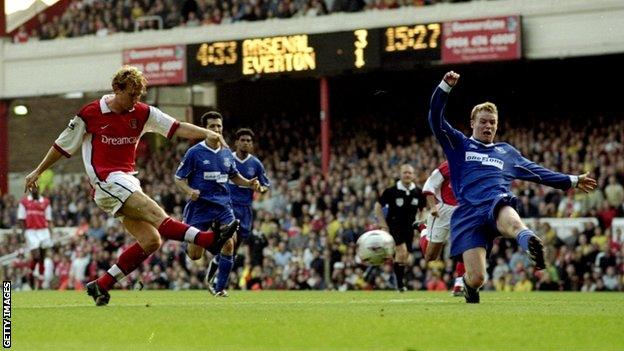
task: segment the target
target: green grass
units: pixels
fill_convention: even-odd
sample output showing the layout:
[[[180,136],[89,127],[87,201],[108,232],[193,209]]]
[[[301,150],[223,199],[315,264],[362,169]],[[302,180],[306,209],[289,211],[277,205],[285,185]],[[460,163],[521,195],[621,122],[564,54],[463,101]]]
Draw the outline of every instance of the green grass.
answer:
[[[445,293],[408,292],[403,294],[392,292],[247,292],[233,291],[229,299],[215,298],[204,291],[179,292],[163,291],[113,291],[110,306],[96,308],[83,292],[13,292],[12,329],[12,349],[23,350],[351,350],[624,350],[624,293],[482,293],[480,305],[466,305],[461,298],[454,298]]]

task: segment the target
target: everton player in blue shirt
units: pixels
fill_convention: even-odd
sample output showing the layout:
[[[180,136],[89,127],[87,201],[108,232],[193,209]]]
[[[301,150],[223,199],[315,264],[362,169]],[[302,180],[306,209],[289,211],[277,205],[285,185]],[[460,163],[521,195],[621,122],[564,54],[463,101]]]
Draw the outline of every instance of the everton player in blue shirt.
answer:
[[[209,227],[215,221],[226,226],[239,225],[233,213],[227,181],[231,181],[236,184],[260,191],[259,183],[256,178],[249,180],[241,176],[237,169],[231,150],[227,148],[221,147],[209,140],[204,140],[189,149],[182,160],[175,176],[177,186],[187,194],[190,198],[184,210],[184,222],[188,224],[192,223],[199,228]],[[215,295],[224,297],[228,295],[225,289],[233,263],[234,237],[222,247],[220,252],[210,252],[215,255],[219,254],[219,276],[215,287],[209,287]],[[222,116],[216,111],[205,113],[201,118],[201,126],[222,135]],[[191,259],[197,260],[203,256],[204,248],[190,243],[187,248],[187,253]]]
[[[452,87],[456,85],[460,75],[451,71],[446,74],[432,96],[429,114],[429,122],[431,129],[443,148],[449,163],[452,187],[458,201],[458,206],[451,218],[451,256],[463,258],[466,270],[463,278],[465,286],[464,294],[467,303],[479,303],[479,288],[484,284],[486,272],[486,256],[490,249],[494,238],[501,235],[508,238],[515,238],[534,263],[537,270],[545,268],[544,249],[541,241],[521,220],[515,208],[518,199],[509,191],[514,178],[543,184],[564,190],[575,187],[587,192],[596,187],[596,181],[585,174],[577,176],[558,173],[544,168],[525,158],[512,146],[506,143],[494,143],[498,120],[497,108],[493,103],[487,102],[475,106],[472,111],[470,123],[473,135],[469,138],[454,128],[445,119],[444,112],[447,99]]]
[[[240,128],[235,134],[235,151],[233,155],[237,169],[244,178],[251,179],[258,179],[260,186],[258,190],[262,193],[268,191],[270,184],[265,171],[264,167],[259,159],[250,153],[253,151],[253,140],[254,134],[252,130],[245,128]],[[238,185],[231,181],[227,183],[230,191],[231,202],[234,212],[235,218],[240,221],[240,227],[236,238],[234,252],[238,252],[238,247],[248,238],[251,232],[253,220],[252,206],[254,190],[248,187]],[[219,257],[215,256],[210,264],[207,276],[207,280],[210,286],[217,270],[217,266]]]

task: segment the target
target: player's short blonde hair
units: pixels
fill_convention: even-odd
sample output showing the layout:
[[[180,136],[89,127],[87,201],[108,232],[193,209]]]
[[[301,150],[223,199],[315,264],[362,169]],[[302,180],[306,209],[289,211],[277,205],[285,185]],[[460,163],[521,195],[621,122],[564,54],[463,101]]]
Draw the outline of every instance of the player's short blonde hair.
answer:
[[[477,114],[482,111],[497,115],[498,117],[498,112],[497,108],[495,104],[490,102],[484,102],[473,107],[471,114],[471,120],[475,120]]]
[[[127,65],[124,65],[116,72],[112,80],[112,86],[113,90],[125,91],[129,88],[131,92],[134,92],[138,94],[143,94],[145,91],[147,85],[147,81],[142,72],[135,67]]]

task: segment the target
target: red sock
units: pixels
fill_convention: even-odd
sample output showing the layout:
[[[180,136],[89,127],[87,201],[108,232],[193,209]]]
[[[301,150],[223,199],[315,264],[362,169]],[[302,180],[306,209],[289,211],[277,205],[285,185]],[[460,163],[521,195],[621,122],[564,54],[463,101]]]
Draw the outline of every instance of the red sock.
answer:
[[[465,271],[465,267],[463,262],[457,262],[456,265],[455,269],[456,277],[461,277],[464,275]]]
[[[119,257],[117,264],[110,268],[109,271],[99,278],[97,279],[97,283],[100,288],[107,291],[111,289],[117,281],[122,279],[136,269],[143,261],[149,257],[149,256],[137,242],[125,250]]]
[[[100,289],[107,291],[111,289],[113,289],[112,288],[116,282],[115,278],[107,272],[100,277],[96,280],[96,283]]]
[[[428,245],[429,241],[427,239],[425,235],[421,235],[419,242],[422,254],[424,255],[426,252]]]
[[[211,231],[202,232],[191,226],[168,217],[162,223],[159,227],[158,230],[164,240],[186,241],[189,242],[191,237],[193,239],[193,243],[198,245],[204,248],[208,248],[214,240],[215,234]],[[187,239],[187,233],[189,237]]]

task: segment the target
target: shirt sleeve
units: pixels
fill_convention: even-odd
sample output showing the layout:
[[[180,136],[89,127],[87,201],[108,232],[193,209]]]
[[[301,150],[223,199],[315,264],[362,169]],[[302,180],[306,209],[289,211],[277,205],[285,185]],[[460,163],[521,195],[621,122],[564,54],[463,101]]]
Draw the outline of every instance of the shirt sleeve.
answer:
[[[513,149],[515,154],[514,171],[514,178],[533,182],[546,185],[555,188],[563,190],[567,190],[576,185],[575,177],[553,171],[539,165],[534,162],[527,159],[521,155],[519,151]]]
[[[231,178],[232,178],[239,174],[239,172],[236,166],[236,163],[234,159],[233,155],[230,150],[228,157],[230,158],[231,162],[230,161],[230,166],[228,169],[228,177]]]
[[[382,194],[379,198],[378,200],[382,207],[386,205],[390,202],[390,198],[389,189],[385,189]]]
[[[175,177],[178,179],[187,179],[194,170],[194,164],[193,149],[189,149],[184,156],[179,165],[176,172]]]
[[[257,163],[257,173],[258,179],[261,185],[266,187],[270,187],[270,181],[266,175],[266,171],[262,163],[258,160]]]
[[[79,149],[82,144],[83,139],[86,132],[86,125],[83,119],[79,116],[75,116],[69,123],[65,130],[63,131],[55,141],[53,145],[54,148],[66,157],[70,157]]]
[[[426,193],[422,191],[419,191],[419,197],[418,195],[419,200],[417,208],[420,210],[424,210],[422,209],[426,208]]]
[[[428,118],[431,130],[436,138],[440,143],[446,154],[455,154],[456,152],[463,151],[463,143],[467,138],[463,133],[453,128],[447,121],[444,115],[446,104],[451,88],[446,82],[442,81],[435,90],[431,98],[429,114]]]
[[[152,132],[160,134],[170,139],[175,133],[180,124],[177,120],[153,106],[149,106],[150,113],[147,121],[144,127],[144,132]]]
[[[18,206],[17,215],[17,219],[20,220],[25,220],[26,218],[26,211],[24,205],[20,202]]]
[[[439,193],[444,180],[442,173],[437,169],[435,169],[426,181],[423,187],[423,193],[425,196],[429,194],[437,196]]]

